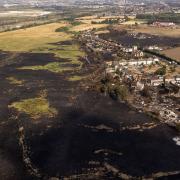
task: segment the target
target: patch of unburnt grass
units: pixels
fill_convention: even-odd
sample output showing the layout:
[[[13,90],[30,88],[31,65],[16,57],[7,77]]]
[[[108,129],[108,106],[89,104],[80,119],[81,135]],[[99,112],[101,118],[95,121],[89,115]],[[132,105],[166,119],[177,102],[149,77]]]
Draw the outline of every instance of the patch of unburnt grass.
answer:
[[[62,48],[64,49],[52,51],[55,55],[55,57],[63,58],[68,59],[70,60],[72,64],[76,64],[80,66],[82,65],[81,61],[79,61],[79,58],[85,55],[86,54],[82,51],[80,49],[79,45],[75,44],[71,45],[63,45]]]
[[[36,70],[34,71],[41,70],[45,70],[55,73],[63,73],[63,72],[75,70],[77,68],[69,67],[65,67],[61,66],[64,64],[60,62],[51,62],[53,63],[49,63],[45,65],[30,66],[26,66],[18,68],[20,70]]]
[[[10,108],[15,108],[17,111],[22,112],[27,114],[33,119],[38,119],[42,117],[46,117],[51,118],[57,115],[58,111],[55,108],[51,107],[47,99],[46,98],[47,95],[46,92],[41,92],[41,95],[40,93],[39,97],[27,99],[22,100],[18,102],[15,102],[8,106]]]
[[[19,86],[23,84],[25,82],[21,80],[16,79],[18,78],[12,77],[7,77],[6,80],[8,80],[10,84],[14,85],[18,85]]]
[[[61,41],[57,43],[50,43],[53,45],[71,45],[75,42],[72,40],[69,40],[65,41]]]
[[[82,62],[79,59],[85,55],[85,53],[81,50],[79,45],[74,43],[73,43],[69,45],[58,45],[60,44],[49,45],[49,47],[47,48],[35,49],[34,51],[38,53],[39,52],[50,53],[54,54],[55,58],[59,59],[62,60],[60,59],[65,59],[69,60],[71,64],[74,64],[79,66],[80,67],[82,66]]]
[[[82,76],[78,75],[75,75],[68,78],[69,81],[78,81],[82,80],[86,78],[86,76],[80,75]]]

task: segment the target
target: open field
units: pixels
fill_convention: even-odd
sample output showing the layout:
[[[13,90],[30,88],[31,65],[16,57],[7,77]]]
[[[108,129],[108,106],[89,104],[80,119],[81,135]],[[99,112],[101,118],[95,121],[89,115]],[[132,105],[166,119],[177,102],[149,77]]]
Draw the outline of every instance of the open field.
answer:
[[[50,107],[48,101],[43,97],[37,97],[39,98],[26,99],[19,102],[15,102],[8,107],[10,108],[14,108],[21,112],[23,112],[31,116],[32,119],[38,119],[44,116],[50,118],[56,115],[57,114],[57,110],[54,108]]]
[[[110,32],[109,30],[100,30],[94,33],[98,35],[102,34],[106,34]]]
[[[92,24],[92,22],[96,22],[99,23],[105,20],[105,19],[100,18],[96,18],[94,19],[84,19],[86,20],[82,19],[84,20],[78,20],[81,22],[87,24]]]
[[[76,18],[78,20],[90,20],[101,19],[105,20],[106,19],[113,19],[120,18],[124,18],[124,16],[100,16],[102,17],[96,16],[82,16],[84,17]],[[128,16],[128,18],[132,20],[133,19],[135,19],[135,16]]]
[[[101,33],[100,36],[101,38],[106,39],[111,39],[118,42],[122,43],[123,45],[130,46],[137,45],[137,44],[142,48],[149,46],[158,46],[163,48],[172,47],[180,43],[180,39],[179,37],[163,36],[148,34],[142,34],[137,32],[135,33],[132,32],[137,29],[133,28],[135,27],[130,28],[129,26],[125,25],[114,25],[112,29],[108,30],[111,32],[109,33]],[[151,33],[150,31],[149,33]]]
[[[176,28],[175,29],[162,27],[154,27],[143,24],[141,24],[137,26],[132,26],[126,22],[126,24],[116,25],[114,25],[114,28],[118,30],[118,29],[120,30],[124,29],[129,31],[131,32],[138,33],[142,33],[149,34],[162,37],[166,37],[179,38],[180,36],[180,28],[179,26]],[[131,22],[133,21],[128,21]]]
[[[20,70],[34,70],[36,71],[41,70],[45,70],[56,73],[60,73],[68,71],[75,70],[75,68],[71,67],[65,67],[61,66],[64,64],[60,62],[52,62],[54,63],[49,63],[45,65],[41,66],[43,65],[30,66],[26,66],[18,68]]]
[[[139,26],[129,28],[129,30],[131,30],[136,33],[144,33],[148,34],[161,36],[174,37],[180,37],[180,27],[176,29],[169,28],[159,27],[153,27],[146,25],[137,25]]]
[[[176,60],[180,61],[180,47],[175,47],[177,48],[173,48],[162,51],[162,53],[168,57],[169,57]]]
[[[83,56],[85,54],[80,50],[78,45],[73,43],[68,45],[64,45],[58,44],[59,42],[70,41],[72,40],[72,34],[64,32],[55,32],[57,28],[68,26],[71,26],[66,22],[62,22],[60,23],[53,23],[45,25],[40,25],[40,26],[23,29],[7,32],[0,33],[0,50],[7,51],[21,52],[52,53],[57,57],[70,59],[74,64],[81,64],[79,60],[78,62],[79,57]],[[76,27],[80,30],[82,28],[78,27]]]
[[[85,24],[80,24],[82,25],[72,27],[71,30],[72,31],[78,32],[87,30],[95,28],[96,29],[104,28],[108,26],[107,24],[92,24],[89,23]]]
[[[148,22],[144,20],[140,20],[132,19],[134,20],[130,20],[122,23],[120,24],[127,25],[132,25],[139,24],[137,25],[142,24],[146,24]]]
[[[36,10],[27,10],[25,11],[6,11],[0,12],[0,17],[25,17],[23,16],[30,17],[34,17],[46,15],[51,14],[51,13],[50,11]]]
[[[0,33],[0,49],[6,51],[34,51],[38,49],[39,48],[44,49],[42,48],[47,48],[51,47],[50,43],[53,43],[66,40],[71,39],[71,36],[67,34],[63,33],[56,33],[55,30],[60,27],[66,26],[67,24],[63,22],[64,23],[55,23],[34,27],[12,31]]]
[[[75,19],[77,20],[84,23],[89,24],[93,23],[91,22],[95,22],[99,23],[103,21],[109,19],[113,19],[111,20],[115,19],[119,19],[117,18],[122,19],[124,19],[124,16],[104,16],[100,17],[96,16],[85,16],[83,17]],[[124,23],[121,24],[134,25],[136,23],[141,24],[146,23],[146,21],[140,20],[133,20],[136,18],[133,16],[128,16],[128,17],[130,20]]]

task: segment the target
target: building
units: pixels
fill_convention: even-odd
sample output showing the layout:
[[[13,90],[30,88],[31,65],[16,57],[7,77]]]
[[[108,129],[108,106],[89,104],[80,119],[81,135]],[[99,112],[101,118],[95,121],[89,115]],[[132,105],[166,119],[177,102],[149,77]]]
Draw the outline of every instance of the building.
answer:
[[[171,22],[159,22],[157,21],[153,23],[153,26],[162,27],[175,27],[175,23]]]
[[[148,84],[149,82],[151,86],[158,86],[163,84],[164,82],[164,78],[162,77],[155,77],[151,78],[149,81],[148,79]]]
[[[133,51],[133,56],[139,58],[143,57],[144,55],[144,53],[142,51],[138,50],[134,52]]]
[[[148,65],[154,64],[160,61],[159,60],[158,58],[148,58],[146,59],[139,59],[135,60],[137,59],[131,59],[133,60],[119,62],[119,65],[126,66],[133,66]]]
[[[163,49],[157,46],[150,46],[149,45],[148,50],[155,50],[162,51]]]

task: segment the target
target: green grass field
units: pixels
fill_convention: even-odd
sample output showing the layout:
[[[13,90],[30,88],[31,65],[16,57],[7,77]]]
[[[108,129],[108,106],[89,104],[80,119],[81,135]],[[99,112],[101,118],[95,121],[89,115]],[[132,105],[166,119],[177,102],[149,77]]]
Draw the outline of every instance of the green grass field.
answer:
[[[46,117],[50,118],[55,116],[56,114],[57,116],[57,110],[54,108],[50,107],[50,106],[46,98],[44,97],[40,97],[36,98],[26,99],[19,102],[15,102],[10,105],[9,108],[14,108],[19,111],[28,114],[33,119],[38,119],[42,117]]]
[[[34,71],[41,70],[45,70],[55,73],[61,73],[63,72],[75,70],[74,68],[68,67],[63,67],[62,64],[64,63],[58,62],[51,62],[53,63],[49,63],[43,66],[39,65],[35,66],[26,66],[18,68],[18,69],[23,70],[36,70]]]
[[[66,45],[56,45],[55,43],[63,41],[71,41],[73,38],[73,34],[64,32],[56,32],[56,29],[63,27],[70,26],[70,25],[64,22],[60,23],[53,23],[30,28],[17,30],[13,31],[0,33],[0,50],[6,51],[21,52],[25,52],[46,53],[53,53],[56,57],[69,59],[70,60],[72,64],[77,64],[81,67],[81,62],[77,59],[80,59],[78,58],[84,56],[84,52],[80,50],[80,48],[78,44]],[[52,70],[52,65],[50,64],[45,67],[43,67],[47,69],[49,66]]]

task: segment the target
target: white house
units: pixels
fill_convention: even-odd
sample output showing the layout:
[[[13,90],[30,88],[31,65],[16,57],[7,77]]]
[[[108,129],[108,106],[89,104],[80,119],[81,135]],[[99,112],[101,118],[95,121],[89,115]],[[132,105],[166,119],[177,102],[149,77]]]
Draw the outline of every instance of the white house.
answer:
[[[149,65],[154,64],[160,61],[159,60],[158,58],[153,58],[155,59],[151,58],[147,58],[149,59],[141,59],[135,60],[125,61],[119,62],[119,65],[126,66],[126,65],[131,66],[147,65]]]

